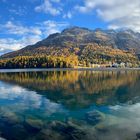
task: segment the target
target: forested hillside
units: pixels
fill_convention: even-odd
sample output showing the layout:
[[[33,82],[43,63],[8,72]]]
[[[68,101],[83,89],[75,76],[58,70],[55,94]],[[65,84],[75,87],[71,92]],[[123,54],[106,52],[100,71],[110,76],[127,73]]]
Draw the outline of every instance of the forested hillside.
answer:
[[[139,67],[140,45],[140,34],[134,32],[130,30],[122,30],[118,31],[112,30],[104,30],[98,29],[94,30],[90,30],[86,28],[75,27],[71,27],[62,31],[61,33],[56,33],[49,36],[45,39],[33,45],[30,45],[20,50],[8,53],[1,56],[0,63],[0,68],[33,68],[37,67],[37,68],[66,67],[84,66],[89,67],[94,64],[107,65],[105,66],[116,63],[118,64],[123,63],[127,64],[131,62],[131,67]]]

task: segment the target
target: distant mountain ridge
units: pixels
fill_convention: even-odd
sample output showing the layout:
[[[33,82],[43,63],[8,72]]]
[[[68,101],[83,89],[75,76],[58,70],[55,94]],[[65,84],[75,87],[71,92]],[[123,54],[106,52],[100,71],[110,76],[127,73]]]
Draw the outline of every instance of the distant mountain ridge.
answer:
[[[75,48],[79,48],[80,49],[88,44],[94,44],[105,47],[108,46],[112,48],[117,49],[129,51],[133,51],[137,54],[139,54],[140,50],[140,33],[137,33],[131,30],[122,30],[118,31],[112,30],[105,30],[99,29],[91,30],[87,28],[76,27],[73,27],[65,29],[60,33],[55,33],[50,35],[45,39],[36,43],[37,44],[31,45],[30,45],[20,50],[8,53],[1,56],[3,58],[5,58],[26,55],[30,55],[38,53],[41,54],[50,54],[50,47],[51,49],[55,48],[57,50],[57,49],[64,50],[64,48],[69,49],[67,50],[71,52],[69,53],[75,53],[73,49]],[[55,56],[56,55],[60,53],[58,52],[59,53],[56,52]],[[65,52],[64,55],[66,55]]]
[[[2,59],[9,59],[22,56],[26,57],[31,56],[35,56],[36,58],[39,56],[55,57],[59,57],[63,56],[65,60],[65,57],[74,56],[78,57],[78,61],[84,65],[89,65],[88,63],[93,64],[97,64],[122,63],[120,62],[128,63],[126,62],[133,63],[137,63],[137,65],[139,65],[140,55],[140,33],[135,32],[131,30],[105,30],[99,29],[91,30],[87,28],[75,27],[71,27],[66,29],[65,29],[60,33],[55,33],[50,35],[46,38],[41,41],[37,42],[36,44],[27,46],[17,51],[12,52],[5,54],[0,57],[2,61]]]

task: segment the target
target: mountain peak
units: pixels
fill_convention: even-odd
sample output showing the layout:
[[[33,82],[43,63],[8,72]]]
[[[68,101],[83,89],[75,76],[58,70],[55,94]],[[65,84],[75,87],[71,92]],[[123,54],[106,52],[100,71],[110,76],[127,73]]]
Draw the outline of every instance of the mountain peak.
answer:
[[[71,34],[75,35],[86,32],[88,32],[92,31],[87,28],[75,26],[71,26],[73,27],[70,27],[66,29],[65,28],[62,32],[62,34]]]
[[[31,54],[45,54],[49,55],[51,54],[55,55],[59,55],[62,50],[62,52],[65,56],[66,55],[73,52],[79,55],[85,49],[81,47],[87,46],[90,44],[95,45],[96,47],[96,45],[104,47],[108,47],[127,51],[132,50],[134,50],[136,54],[138,54],[140,50],[140,33],[135,33],[134,31],[128,30],[105,30],[98,28],[94,30],[91,30],[87,28],[73,26],[63,30],[61,33],[55,33],[50,35],[45,39],[36,43],[35,45],[30,45],[20,50],[3,55],[2,58],[12,57]],[[77,51],[80,50],[82,51]]]

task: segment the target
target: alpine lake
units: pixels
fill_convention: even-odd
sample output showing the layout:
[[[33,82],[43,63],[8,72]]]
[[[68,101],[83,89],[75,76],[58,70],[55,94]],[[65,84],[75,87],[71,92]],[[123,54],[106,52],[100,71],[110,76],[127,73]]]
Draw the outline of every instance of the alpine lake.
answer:
[[[0,140],[72,140],[140,140],[140,70],[120,70],[116,71],[112,70],[107,71],[81,70],[59,70],[25,71],[14,71],[9,70],[8,72],[0,72]]]

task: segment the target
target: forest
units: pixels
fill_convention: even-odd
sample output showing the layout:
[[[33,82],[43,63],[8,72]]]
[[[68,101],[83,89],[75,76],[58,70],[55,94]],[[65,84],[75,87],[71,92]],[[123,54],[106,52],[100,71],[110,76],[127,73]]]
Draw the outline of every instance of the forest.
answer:
[[[140,65],[139,57],[132,51],[129,51],[112,48],[111,46],[101,46],[97,44],[89,44],[85,46],[80,48],[78,47],[63,48],[59,49],[43,47],[42,49],[44,50],[40,51],[41,48],[38,48],[39,50],[32,51],[31,53],[24,52],[24,54],[18,54],[18,56],[14,56],[5,58],[0,58],[0,69],[7,68],[5,69],[24,68],[68,68],[87,67],[95,67],[95,65],[99,65],[101,67],[112,67],[114,63],[120,65],[121,63],[125,65],[127,67],[139,67]]]
[[[0,68],[8,68],[6,69],[15,68],[72,68],[76,66],[78,66],[78,60],[77,56],[73,56],[73,55],[67,57],[63,56],[59,57],[61,56],[52,56],[54,57],[50,56],[41,55],[37,56],[18,56],[13,58],[5,59],[1,59],[0,62]]]

